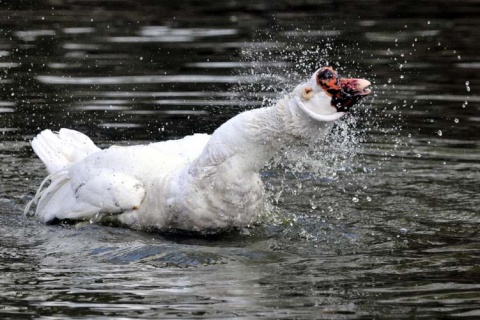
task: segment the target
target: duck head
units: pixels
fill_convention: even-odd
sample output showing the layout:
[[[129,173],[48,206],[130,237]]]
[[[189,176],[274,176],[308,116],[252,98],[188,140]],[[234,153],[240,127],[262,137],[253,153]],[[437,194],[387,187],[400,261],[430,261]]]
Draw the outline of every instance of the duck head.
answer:
[[[344,115],[349,111],[351,107],[364,97],[370,94],[371,90],[368,88],[371,84],[368,80],[357,78],[341,78],[338,74],[332,67],[324,67],[317,70],[306,84],[301,85],[295,90],[300,94],[295,98],[300,108],[312,118],[321,121],[333,121],[338,119]]]

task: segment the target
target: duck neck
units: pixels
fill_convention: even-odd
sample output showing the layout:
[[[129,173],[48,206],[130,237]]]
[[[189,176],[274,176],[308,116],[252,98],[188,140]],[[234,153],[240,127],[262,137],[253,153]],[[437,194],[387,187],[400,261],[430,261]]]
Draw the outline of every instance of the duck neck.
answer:
[[[169,200],[171,226],[194,230],[219,229],[227,227],[243,227],[252,222],[263,209],[264,201],[264,186],[259,174],[260,169],[281,149],[290,145],[304,143],[317,138],[326,132],[329,124],[312,120],[299,109],[294,100],[287,97],[281,100],[273,107],[257,109],[242,113],[226,122],[214,132],[200,156],[189,166],[177,172],[171,180],[170,187],[171,201]]]
[[[199,169],[212,166],[218,166],[233,161],[242,172],[257,172],[282,148],[294,145],[305,144],[317,140],[326,133],[331,126],[331,122],[320,122],[312,119],[299,108],[295,99],[288,96],[278,101],[275,106],[251,110],[240,114],[226,122],[214,132],[201,155],[193,164],[192,169]]]

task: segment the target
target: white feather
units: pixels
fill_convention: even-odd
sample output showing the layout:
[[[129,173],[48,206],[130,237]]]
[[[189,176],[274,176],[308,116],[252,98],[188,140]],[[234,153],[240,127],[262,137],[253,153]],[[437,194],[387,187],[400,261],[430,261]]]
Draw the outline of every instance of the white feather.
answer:
[[[45,130],[32,141],[33,148],[51,173],[59,172],[46,178],[52,182],[47,188],[38,192],[32,203],[39,201],[34,215],[45,222],[55,219],[89,220],[100,214],[115,215],[123,223],[136,228],[148,228],[196,230],[218,229],[232,227],[243,227],[254,221],[263,208],[264,188],[258,172],[277,151],[290,145],[320,138],[330,126],[330,122],[323,122],[314,114],[320,114],[330,121],[343,116],[331,108],[329,97],[320,90],[312,100],[300,94],[307,84],[298,87],[275,106],[248,111],[231,119],[216,130],[212,136],[198,134],[181,139],[138,146],[116,147],[100,150],[84,134],[62,128],[58,134]]]
[[[58,133],[54,133],[50,130],[45,130],[35,137],[32,142],[32,147],[37,155],[44,163],[50,173],[54,173],[84,158],[88,155],[96,152],[100,150],[87,136],[77,131],[66,129],[61,129]]]

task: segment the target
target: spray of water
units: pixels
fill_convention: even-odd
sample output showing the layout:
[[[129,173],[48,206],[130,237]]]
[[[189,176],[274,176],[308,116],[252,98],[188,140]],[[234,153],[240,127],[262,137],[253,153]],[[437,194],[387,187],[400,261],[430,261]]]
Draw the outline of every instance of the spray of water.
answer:
[[[345,117],[337,123],[324,140],[317,141],[307,146],[300,146],[277,155],[265,170],[267,185],[267,212],[265,218],[269,223],[280,224],[297,219],[298,213],[282,210],[277,206],[283,197],[301,197],[304,192],[303,184],[307,181],[316,180],[337,181],[341,179],[348,179],[349,173],[358,171],[359,164],[357,155],[361,153],[361,142],[369,130],[361,131],[358,127],[359,119],[369,118],[369,112],[366,108]],[[239,71],[244,74],[253,75],[259,80],[254,83],[239,84],[235,91],[242,93],[244,101],[259,100],[264,107],[276,102],[279,97],[310,77],[312,72],[320,67],[330,65],[347,76],[361,75],[361,67],[354,61],[347,61],[345,71],[341,63],[355,50],[336,43],[328,37],[318,39],[313,43],[297,36],[285,36],[281,39],[275,38],[280,34],[287,34],[278,31],[272,34],[267,32],[258,36],[258,40],[242,51],[241,59],[250,67]],[[315,195],[308,197],[310,208],[314,211],[317,207]],[[369,126],[376,126],[370,121]],[[347,66],[350,73],[346,73]]]

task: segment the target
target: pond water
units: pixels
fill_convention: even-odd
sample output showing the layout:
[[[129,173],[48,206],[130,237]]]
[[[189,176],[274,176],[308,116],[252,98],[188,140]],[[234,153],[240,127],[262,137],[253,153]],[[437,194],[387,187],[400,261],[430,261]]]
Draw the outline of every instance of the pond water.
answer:
[[[252,318],[290,319],[455,318],[480,318],[480,151],[480,50],[478,38],[480,7],[475,1],[430,2],[324,1],[216,1],[41,0],[0,3],[0,270],[0,315],[1,319],[64,318]],[[327,140],[305,149],[288,151],[262,172],[272,207],[262,223],[252,228],[208,237],[164,234],[94,225],[46,226],[21,214],[45,175],[44,167],[32,152],[28,142],[42,129],[74,128],[89,135],[99,145],[143,143],[177,138],[197,132],[209,133],[238,112],[266,105],[324,64],[333,65],[344,74],[370,79],[374,93],[333,129]]]

